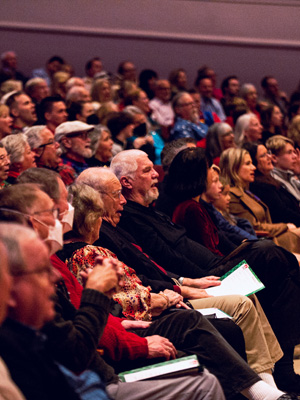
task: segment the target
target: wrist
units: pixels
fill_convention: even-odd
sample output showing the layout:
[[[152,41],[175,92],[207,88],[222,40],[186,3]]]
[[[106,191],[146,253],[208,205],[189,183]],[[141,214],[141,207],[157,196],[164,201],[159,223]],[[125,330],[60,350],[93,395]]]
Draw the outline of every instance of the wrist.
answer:
[[[170,307],[170,301],[168,297],[165,293],[161,292],[158,293],[158,294],[163,297],[166,301],[166,307],[165,307],[166,309]]]

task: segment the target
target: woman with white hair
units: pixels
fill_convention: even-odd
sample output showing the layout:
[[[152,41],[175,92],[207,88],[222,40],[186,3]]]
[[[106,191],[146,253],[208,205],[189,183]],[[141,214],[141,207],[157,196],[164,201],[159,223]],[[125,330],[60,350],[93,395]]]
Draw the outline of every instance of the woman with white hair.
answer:
[[[100,125],[96,125],[94,129],[91,133],[91,147],[93,152],[93,156],[87,160],[89,167],[96,167],[105,166],[109,167],[112,156],[112,152],[113,142],[110,131],[106,126]]]
[[[29,145],[26,136],[22,133],[18,133],[20,134],[10,135],[1,140],[1,142],[4,146],[10,159],[10,166],[7,180],[5,181],[11,184],[14,184],[18,176],[24,171],[29,168],[36,167],[35,157]]]
[[[247,113],[240,116],[237,120],[235,127],[235,141],[240,148],[244,142],[255,142],[259,141],[262,137],[262,132],[263,128],[259,120],[255,114],[251,113]]]
[[[234,140],[234,136],[232,128],[229,124],[223,122],[221,123],[216,123],[211,126],[208,131],[206,138],[206,156],[213,160],[214,164],[218,165],[219,163],[221,153],[228,148],[232,147],[236,147],[236,144]]]

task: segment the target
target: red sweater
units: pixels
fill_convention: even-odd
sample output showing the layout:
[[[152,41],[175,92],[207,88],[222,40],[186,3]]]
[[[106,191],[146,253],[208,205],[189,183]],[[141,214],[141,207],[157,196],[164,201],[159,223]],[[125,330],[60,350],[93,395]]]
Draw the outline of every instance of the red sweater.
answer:
[[[116,361],[126,358],[132,360],[142,357],[146,358],[148,354],[148,349],[147,340],[131,332],[127,332],[121,323],[123,319],[115,317],[110,314],[106,325],[99,343],[99,348],[103,349],[105,353],[112,359]],[[83,290],[83,288],[78,282],[74,276],[69,270],[66,264],[55,255],[51,256],[51,262],[54,268],[56,268],[61,274],[63,278],[70,296],[71,303],[78,309],[80,305],[81,294]]]

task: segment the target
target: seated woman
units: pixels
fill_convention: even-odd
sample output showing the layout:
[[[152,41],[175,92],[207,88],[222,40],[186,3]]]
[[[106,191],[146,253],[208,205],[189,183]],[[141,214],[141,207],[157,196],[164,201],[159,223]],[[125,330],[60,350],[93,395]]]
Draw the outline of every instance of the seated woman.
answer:
[[[222,296],[220,297],[213,297],[193,301],[193,305],[199,308],[217,307],[233,315],[233,320],[242,328],[245,338],[247,355],[250,366],[258,373],[264,372],[272,379],[269,368],[280,358],[282,354],[275,336],[256,297],[252,299],[254,304],[243,296]],[[117,259],[113,253],[106,249],[91,245],[99,235],[99,231],[102,220],[103,205],[98,192],[86,185],[72,185],[69,190],[73,197],[72,203],[75,209],[73,231],[68,234],[63,250],[56,254],[67,263],[72,273],[81,281],[80,272],[93,267],[95,258],[100,255]],[[150,287],[144,287],[133,269],[121,262],[125,277],[125,286],[117,293],[113,297],[122,307],[124,315],[129,319],[150,320],[152,316],[158,316],[169,307],[176,306],[184,306],[182,296],[172,290],[165,290],[159,294],[152,293]]]
[[[267,140],[268,139],[272,136],[276,135],[280,135],[284,132],[282,132],[283,122],[283,116],[281,112],[279,107],[275,105],[269,105],[262,109],[261,114],[261,123],[263,127],[262,138],[262,142],[265,144]]]
[[[263,128],[259,120],[255,114],[251,113],[246,114],[242,115],[237,119],[235,127],[235,140],[240,148],[244,142],[256,142],[262,138],[262,132]]]
[[[254,182],[250,183],[250,190],[264,202],[268,206],[272,220],[276,223],[281,222],[295,224],[296,226],[300,226],[300,212],[299,203],[285,188],[281,183],[273,178],[270,173],[274,169],[271,159],[271,155],[264,145],[256,143],[248,143],[243,146],[249,153],[256,168],[255,173],[255,178]]]
[[[3,144],[0,141],[0,190],[9,184],[5,181],[8,177],[10,162],[10,158],[7,153],[6,149],[5,149]]]
[[[218,165],[222,151],[228,148],[232,147],[236,147],[236,144],[234,140],[234,135],[232,129],[230,125],[226,123],[214,123],[208,130],[206,138],[206,151],[208,158],[213,160],[214,164]]]
[[[112,157],[112,151],[113,141],[111,137],[111,133],[107,127],[102,125],[96,125],[94,129],[91,133],[91,147],[93,152],[93,156],[86,161],[90,167],[109,166],[110,165],[110,161]]]
[[[281,246],[292,252],[300,253],[300,229],[285,223],[273,223],[267,206],[257,197],[249,191],[249,184],[254,181],[256,167],[252,164],[252,160],[248,151],[244,149],[226,149],[221,156],[220,163],[221,173],[223,177],[231,186],[230,191],[231,198],[230,205],[230,212],[236,216],[248,219],[251,223],[255,230],[259,230],[266,231],[276,244]]]
[[[35,157],[34,153],[31,149],[26,137],[23,133],[13,135],[9,135],[0,141],[4,146],[10,159],[10,165],[8,175],[6,182],[10,184],[14,184],[18,176],[24,171],[29,168],[36,167]]]

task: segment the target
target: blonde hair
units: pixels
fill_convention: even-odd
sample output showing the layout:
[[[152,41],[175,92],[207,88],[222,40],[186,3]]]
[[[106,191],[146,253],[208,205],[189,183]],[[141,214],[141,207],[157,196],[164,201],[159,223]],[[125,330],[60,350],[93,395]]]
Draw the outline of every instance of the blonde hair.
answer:
[[[243,163],[246,154],[250,154],[247,150],[239,148],[229,148],[224,151],[221,156],[219,165],[221,170],[221,177],[223,185],[228,184],[231,186],[236,186],[242,188],[242,182],[239,176],[239,170]]]
[[[292,120],[288,128],[287,134],[288,138],[292,140],[300,147],[300,115],[296,115]]]
[[[266,148],[271,151],[274,155],[278,156],[279,155],[284,151],[287,144],[291,144],[294,148],[294,141],[281,135],[275,135],[271,137],[266,141]]]
[[[3,104],[0,104],[0,117],[2,117],[5,112],[9,115],[9,107]]]

